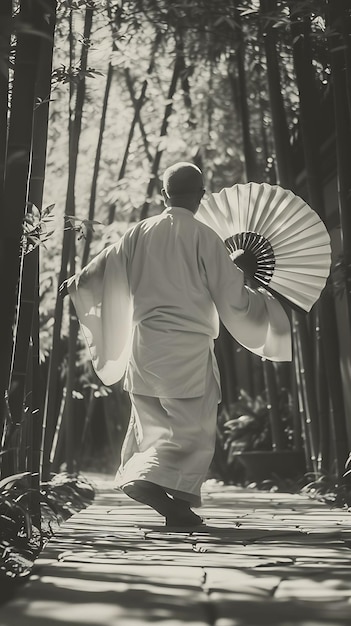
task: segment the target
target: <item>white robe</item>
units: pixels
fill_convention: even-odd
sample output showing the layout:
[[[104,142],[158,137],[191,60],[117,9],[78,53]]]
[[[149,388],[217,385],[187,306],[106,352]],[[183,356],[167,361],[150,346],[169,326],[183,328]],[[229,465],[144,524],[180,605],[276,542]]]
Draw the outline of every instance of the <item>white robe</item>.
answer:
[[[144,220],[126,232],[119,242],[105,249],[80,272],[70,279],[68,288],[88,344],[96,373],[105,384],[114,384],[125,375],[125,389],[130,392],[159,397],[194,397],[203,395],[208,352],[213,350],[213,341],[219,334],[219,316],[228,330],[237,341],[256,354],[274,361],[291,361],[291,337],[288,317],[279,302],[263,289],[253,290],[244,285],[243,274],[231,261],[224,244],[213,230],[196,220],[191,212],[184,208],[174,207],[164,211],[161,215]]]
[[[201,397],[178,398],[160,398],[130,393],[132,409],[130,421],[121,453],[121,462],[115,478],[115,487],[122,488],[125,484],[137,480],[145,480],[160,485],[170,494],[187,501],[193,506],[201,506],[201,487],[207,476],[215,447],[217,415],[220,390],[213,372],[211,354],[207,364],[205,393]]]
[[[172,447],[168,430],[162,427],[163,413],[175,409],[165,408],[165,399],[184,400],[183,414],[190,400],[197,398],[200,413],[206,396],[210,364],[217,389],[215,406],[219,398],[220,381],[213,346],[219,331],[219,317],[234,338],[251,351],[268,359],[279,361],[291,361],[291,337],[288,317],[279,302],[263,289],[253,290],[244,285],[244,274],[231,261],[223,242],[213,230],[195,219],[191,212],[181,207],[165,209],[161,215],[144,220],[126,232],[120,241],[102,252],[78,274],[70,279],[68,288],[88,344],[96,373],[105,384],[113,384],[125,376],[124,387],[134,399],[149,397],[159,400],[160,417],[148,418],[149,410],[139,410],[139,425],[131,425],[125,441],[122,465],[118,473],[117,485],[141,477],[198,498],[199,487],[204,479],[213,452],[216,416],[214,409],[206,418],[208,446],[204,444],[203,428],[194,433],[192,418],[189,414],[189,432],[194,450],[194,454],[179,454],[179,469],[177,473],[174,453],[167,466],[167,449],[183,449],[188,439],[187,432],[176,428],[172,430]],[[199,470],[198,456],[205,447],[207,451]],[[166,472],[175,478],[165,485]],[[153,442],[148,449],[144,441]],[[146,439],[140,438],[140,432],[144,432]]]

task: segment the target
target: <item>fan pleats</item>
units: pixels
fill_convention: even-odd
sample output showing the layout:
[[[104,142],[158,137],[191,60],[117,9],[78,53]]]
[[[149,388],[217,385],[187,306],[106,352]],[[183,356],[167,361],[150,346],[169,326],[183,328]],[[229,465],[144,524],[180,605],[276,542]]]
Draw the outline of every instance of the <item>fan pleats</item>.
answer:
[[[249,250],[255,255],[257,262],[256,279],[307,312],[319,297],[329,275],[331,254],[330,245],[330,238],[325,226],[315,211],[299,197],[291,191],[266,183],[247,183],[222,189],[219,193],[207,194],[202,201],[196,217],[214,230],[226,243],[229,253],[240,249]]]

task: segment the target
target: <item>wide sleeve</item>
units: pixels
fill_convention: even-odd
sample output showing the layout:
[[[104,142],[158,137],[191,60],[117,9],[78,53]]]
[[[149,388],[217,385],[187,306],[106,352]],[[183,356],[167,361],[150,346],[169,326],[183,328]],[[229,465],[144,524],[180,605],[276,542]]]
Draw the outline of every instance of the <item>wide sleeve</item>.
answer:
[[[95,371],[104,384],[109,385],[113,384],[122,378],[126,368],[130,352],[132,331],[132,301],[130,293],[127,272],[127,259],[124,249],[123,237],[120,242],[108,247],[99,254],[79,273],[70,278],[68,284],[68,292],[73,301],[83,334],[86,340]]]
[[[221,320],[229,332],[239,343],[252,352],[260,356],[273,361],[291,361],[292,357],[291,342],[291,331],[289,319],[281,304],[272,295],[262,288],[255,290],[250,288],[244,284],[244,274],[231,260],[223,243],[219,237],[211,238],[211,241],[202,257],[202,261],[207,279],[207,284]]]

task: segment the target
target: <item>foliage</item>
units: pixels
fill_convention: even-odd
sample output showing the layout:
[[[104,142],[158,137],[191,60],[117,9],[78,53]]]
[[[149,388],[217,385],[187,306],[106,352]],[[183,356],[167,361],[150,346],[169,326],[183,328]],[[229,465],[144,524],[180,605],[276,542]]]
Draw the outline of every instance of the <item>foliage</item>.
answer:
[[[39,245],[44,245],[56,231],[52,228],[52,223],[54,219],[53,213],[54,203],[46,207],[41,211],[32,203],[28,203],[23,223],[23,245],[24,253],[26,254],[34,250]]]
[[[260,0],[216,1],[196,0],[190,3],[171,0],[59,0],[58,5],[51,93],[36,98],[29,115],[40,113],[49,105],[49,121],[43,210],[27,204],[21,252],[34,252],[25,257],[33,266],[40,251],[40,322],[41,380],[46,384],[55,315],[63,233],[70,229],[76,237],[76,254],[70,265],[79,269],[87,240],[92,236],[89,259],[109,243],[119,238],[132,222],[139,219],[145,200],[150,200],[149,215],[158,214],[162,209],[160,172],[153,169],[157,155],[162,155],[162,170],[176,160],[193,160],[204,169],[207,189],[214,191],[246,179],[243,151],[243,106],[240,100],[240,69],[244,68],[246,93],[245,109],[258,179],[275,181],[277,161],[270,99],[267,87],[267,62],[264,48],[267,26],[274,25],[285,117],[291,144],[301,137],[300,98],[294,69],[292,25],[306,21],[309,25],[313,77],[321,103],[329,96],[333,80],[330,59],[335,33],[326,20],[327,4],[324,0],[278,1],[266,4],[270,10],[263,12]],[[237,402],[220,415],[219,438],[227,464],[236,450],[269,449],[271,445],[268,402],[264,394],[252,398],[243,392]],[[97,382],[80,337],[77,344],[72,392],[80,418],[88,414],[95,397],[101,402],[111,392]],[[55,373],[59,378],[57,394],[53,394],[53,413],[58,416],[57,437],[64,437],[64,411],[67,383],[67,347],[69,343],[69,309],[65,302]],[[18,20],[18,2],[16,7],[10,43],[11,19],[7,20],[0,38],[1,68],[7,59],[10,69],[6,107],[11,108],[11,95],[16,62],[16,39],[22,32],[36,36],[38,30]],[[75,188],[71,206],[65,206],[65,190],[72,159],[69,147],[69,129],[72,125],[75,96],[83,82],[86,86],[83,106],[78,113],[82,120]],[[106,112],[104,139],[99,159],[94,218],[90,219],[93,166],[98,146],[106,80],[112,70],[112,81]],[[38,394],[32,408],[32,388],[28,381],[23,414],[12,416],[21,431],[17,441],[27,445],[28,416],[36,416],[41,410]],[[287,448],[291,447],[290,399],[282,392],[280,400]],[[333,280],[336,293],[345,286],[346,262],[336,261]],[[176,60],[182,59],[182,67],[172,102],[167,98]],[[87,9],[93,16],[91,37],[82,36]],[[166,135],[159,133],[165,111],[171,105],[172,110]],[[150,178],[157,181],[152,198],[146,198]],[[322,133],[333,134],[333,119],[331,115]],[[44,507],[54,502],[43,486]],[[89,55],[86,69],[82,69],[81,49]],[[73,412],[69,417],[79,427],[82,422]],[[110,225],[111,205],[114,209],[114,222]],[[137,102],[143,93],[143,98],[137,115]],[[36,340],[35,329],[30,338],[33,346]],[[10,115],[2,117],[4,128]],[[58,486],[56,498],[62,495]],[[237,63],[240,55],[244,65]]]
[[[9,592],[8,583],[9,579],[15,582],[26,579],[30,573],[34,560],[44,545],[57,529],[60,523],[75,513],[90,504],[94,496],[93,486],[83,477],[73,477],[63,473],[55,476],[47,483],[41,485],[39,493],[30,488],[30,473],[23,473],[18,475],[9,477],[0,483],[0,579],[2,591],[0,599],[8,599],[4,596]],[[40,529],[30,515],[30,501],[33,497],[41,499],[41,512]]]
[[[349,481],[342,480],[340,481],[335,481],[335,477],[330,475],[322,475],[318,476],[312,475],[306,475],[306,484],[301,489],[301,493],[305,494],[314,499],[324,501],[329,505],[339,508],[343,508],[350,511],[351,507],[351,486]]]
[[[347,292],[351,293],[351,262],[348,262],[342,254],[336,260],[332,269],[332,279],[333,277],[332,285],[333,291],[337,297],[341,298],[341,297],[345,296]]]
[[[219,427],[221,435],[221,443],[224,450],[227,451],[227,464],[231,463],[235,454],[252,450],[268,450],[272,449],[272,441],[269,410],[269,404],[264,393],[253,398],[248,394],[245,390],[241,389],[237,402],[230,405],[228,411],[225,407],[219,415]],[[282,390],[279,396],[279,407],[280,417],[284,426],[284,431],[286,438],[286,449],[292,448],[292,431],[293,423],[291,411],[291,401],[289,392],[286,390]]]

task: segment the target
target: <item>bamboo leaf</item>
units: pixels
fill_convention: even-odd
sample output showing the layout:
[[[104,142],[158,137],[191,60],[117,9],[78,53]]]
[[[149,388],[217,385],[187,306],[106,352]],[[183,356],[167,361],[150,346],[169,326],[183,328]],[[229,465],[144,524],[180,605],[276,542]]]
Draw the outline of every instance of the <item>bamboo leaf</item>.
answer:
[[[0,490],[4,490],[4,488],[8,489],[24,479],[28,479],[31,474],[30,472],[21,472],[23,473],[14,474],[10,476],[3,478],[0,482]]]

